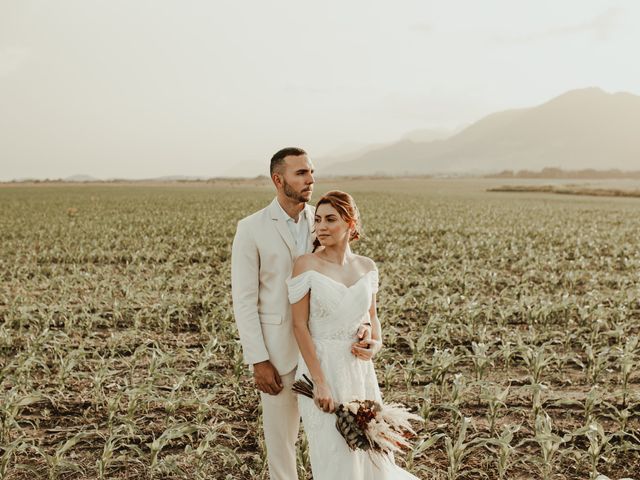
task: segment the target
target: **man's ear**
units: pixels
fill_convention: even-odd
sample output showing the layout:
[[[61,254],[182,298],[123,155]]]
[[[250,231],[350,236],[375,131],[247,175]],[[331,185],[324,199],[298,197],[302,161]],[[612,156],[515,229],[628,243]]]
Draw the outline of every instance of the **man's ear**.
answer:
[[[272,180],[276,188],[282,188],[283,186],[282,175],[279,173],[273,173],[272,178]]]

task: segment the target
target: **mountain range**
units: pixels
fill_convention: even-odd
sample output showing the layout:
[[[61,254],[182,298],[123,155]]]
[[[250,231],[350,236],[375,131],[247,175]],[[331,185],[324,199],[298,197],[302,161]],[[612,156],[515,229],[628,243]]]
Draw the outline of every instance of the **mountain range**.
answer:
[[[356,155],[332,158],[330,164],[323,163],[323,173],[334,175],[360,175],[473,174],[493,173],[508,170],[540,170],[546,167],[560,168],[565,170],[604,169],[640,170],[640,96],[627,93],[607,93],[597,87],[569,91],[538,106],[497,112],[489,115],[447,138],[423,140],[409,136],[395,143],[371,148]]]

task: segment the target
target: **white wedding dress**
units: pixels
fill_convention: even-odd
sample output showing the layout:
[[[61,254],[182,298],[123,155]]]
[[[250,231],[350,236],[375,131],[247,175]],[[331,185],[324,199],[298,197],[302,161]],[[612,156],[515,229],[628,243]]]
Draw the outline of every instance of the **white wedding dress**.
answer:
[[[356,334],[364,316],[369,322],[369,311],[373,293],[378,292],[378,271],[370,271],[349,287],[317,271],[309,270],[287,281],[290,303],[298,303],[310,289],[309,328],[320,364],[335,401],[341,403],[357,399],[382,400],[372,361],[366,361],[356,358],[351,352],[351,346],[356,340]],[[392,459],[378,455],[373,457],[362,451],[351,451],[336,427],[336,415],[321,411],[310,398],[298,394],[298,404],[309,445],[311,465],[314,480],[417,480],[417,478],[394,464]],[[306,364],[300,354],[296,379],[305,374],[310,378]]]

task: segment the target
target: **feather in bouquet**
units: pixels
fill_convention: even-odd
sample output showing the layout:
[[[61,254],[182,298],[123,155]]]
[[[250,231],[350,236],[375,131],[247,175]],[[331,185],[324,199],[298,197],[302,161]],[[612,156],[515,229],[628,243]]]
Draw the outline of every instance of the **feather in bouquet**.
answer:
[[[334,412],[336,416],[336,427],[344,438],[351,450],[364,450],[370,453],[389,454],[410,446],[407,440],[415,434],[409,421],[413,420],[421,422],[424,420],[420,416],[410,413],[404,406],[397,404],[383,404],[370,400],[355,400],[347,403],[339,404]],[[292,388],[294,392],[313,399],[313,382],[304,374],[303,379],[296,381]]]

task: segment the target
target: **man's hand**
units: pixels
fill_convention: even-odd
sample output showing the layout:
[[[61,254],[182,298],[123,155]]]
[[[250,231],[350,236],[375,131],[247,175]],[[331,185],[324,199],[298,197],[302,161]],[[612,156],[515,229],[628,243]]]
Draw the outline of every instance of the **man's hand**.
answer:
[[[254,370],[253,373],[255,383],[257,388],[262,392],[272,395],[276,395],[281,391],[283,387],[281,379],[278,373],[269,360],[265,360],[265,361],[257,363],[253,365]]]
[[[365,323],[367,324],[361,324],[357,332],[357,336],[358,340],[362,341],[371,338],[371,335],[372,327],[370,323]]]
[[[355,343],[351,346],[351,353],[359,359],[364,360],[370,360],[379,352],[382,347],[382,344],[380,340],[376,340],[368,338]]]

